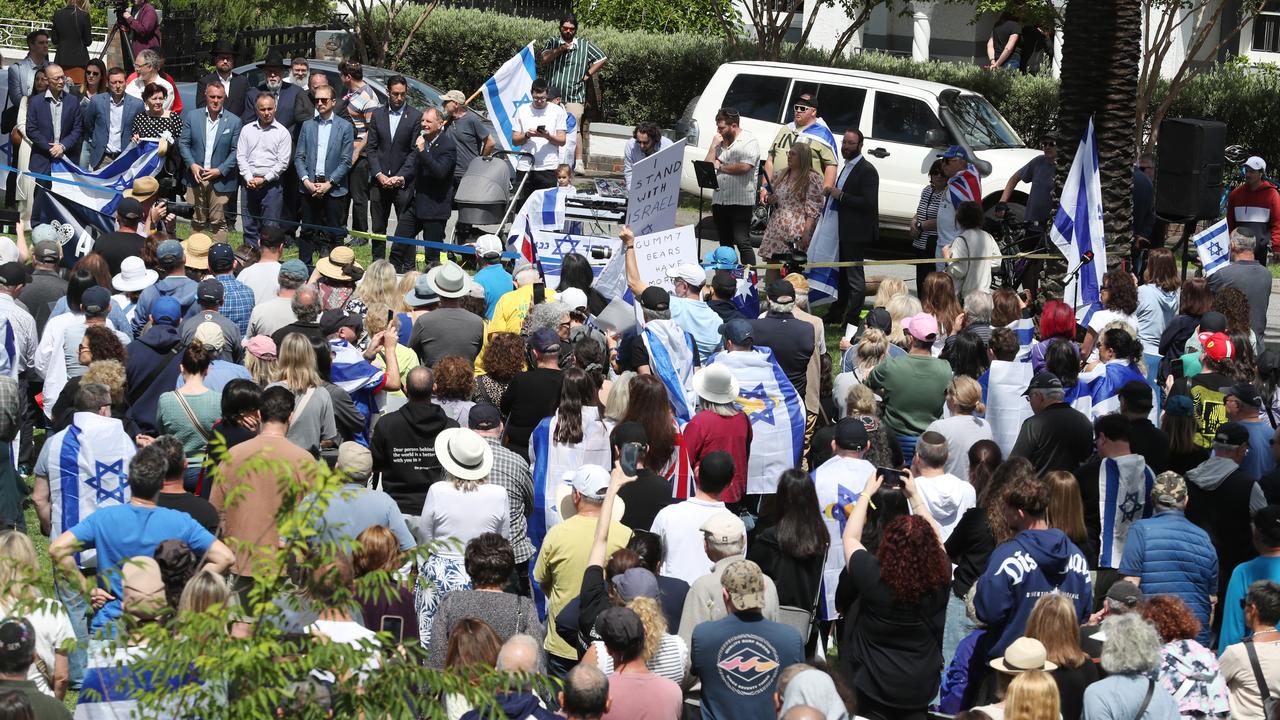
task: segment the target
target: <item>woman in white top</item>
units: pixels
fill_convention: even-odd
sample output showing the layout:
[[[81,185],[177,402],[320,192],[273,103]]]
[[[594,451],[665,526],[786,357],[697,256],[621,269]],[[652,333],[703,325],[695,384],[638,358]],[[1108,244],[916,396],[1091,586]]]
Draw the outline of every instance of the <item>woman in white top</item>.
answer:
[[[427,494],[420,521],[420,539],[425,543],[436,543],[423,565],[415,599],[419,617],[420,639],[424,647],[429,645],[432,622],[440,601],[447,592],[471,588],[471,580],[465,569],[463,550],[469,541],[487,532],[497,533],[506,538],[511,537],[507,492],[502,486],[489,484],[487,480],[493,461],[493,451],[484,439],[473,431],[463,428],[452,428],[441,432],[435,441],[435,453],[446,474],[445,480],[433,484]]]
[[[976,380],[966,375],[958,375],[953,378],[946,389],[945,398],[949,416],[935,421],[928,426],[926,431],[936,431],[947,439],[948,455],[944,468],[946,472],[959,478],[969,478],[969,449],[977,442],[984,439],[993,440],[993,433],[986,420],[977,416],[985,414],[986,408],[982,401],[982,388]]]
[[[534,471],[534,478],[544,478],[544,497],[553,499],[565,475],[570,474],[585,465],[612,466],[610,436],[615,423],[604,418],[599,403],[597,386],[593,378],[579,367],[564,369],[559,406],[554,416],[543,419],[535,429],[530,440],[530,464]],[[556,523],[559,518],[549,518],[548,527]]]
[[[966,202],[961,204],[956,213],[956,220],[962,231],[951,246],[951,258],[956,259],[1000,256],[1000,250],[993,237],[983,229],[984,216],[981,205],[975,202]],[[989,291],[992,283],[992,272],[999,260],[975,260],[949,263],[945,269],[955,282],[958,297],[963,299],[976,290]]]
[[[37,589],[40,567],[34,546],[26,534],[15,531],[0,532],[0,617],[25,617],[35,630],[35,660],[27,670],[27,680],[33,682],[40,691],[61,700],[65,695],[69,682],[69,652],[64,646],[68,641],[77,639],[68,615],[59,603],[43,598]]]
[[[1087,332],[1081,347],[1081,356],[1089,364],[1097,361],[1098,339],[1105,327],[1112,322],[1119,321],[1123,322],[1131,328],[1131,335],[1137,337],[1139,333],[1139,324],[1136,315],[1138,304],[1138,292],[1134,278],[1128,271],[1116,270],[1107,273],[1102,277],[1099,300],[1103,307],[1095,311],[1089,319]]]

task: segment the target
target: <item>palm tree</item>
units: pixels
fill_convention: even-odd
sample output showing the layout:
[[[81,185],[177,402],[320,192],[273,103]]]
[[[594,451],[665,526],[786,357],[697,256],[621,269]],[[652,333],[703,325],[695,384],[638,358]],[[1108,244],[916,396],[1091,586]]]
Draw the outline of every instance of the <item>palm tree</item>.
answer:
[[[1094,117],[1099,153],[1108,263],[1112,266],[1129,257],[1131,248],[1133,137],[1134,112],[1141,51],[1141,0],[1068,0],[1065,7],[1058,126],[1061,156],[1058,165],[1058,188],[1063,183],[1090,117]],[[1064,263],[1049,262],[1046,267],[1048,290],[1060,291]]]

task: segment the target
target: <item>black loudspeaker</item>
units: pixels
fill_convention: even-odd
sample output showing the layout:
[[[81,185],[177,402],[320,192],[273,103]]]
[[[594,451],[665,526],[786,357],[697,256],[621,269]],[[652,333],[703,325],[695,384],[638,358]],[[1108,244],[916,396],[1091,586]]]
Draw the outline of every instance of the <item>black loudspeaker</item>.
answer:
[[[1209,220],[1218,218],[1221,213],[1220,205],[1223,182],[1223,169],[1227,127],[1224,122],[1187,118],[1165,119],[1160,125],[1156,187],[1156,214],[1163,218],[1178,220]]]

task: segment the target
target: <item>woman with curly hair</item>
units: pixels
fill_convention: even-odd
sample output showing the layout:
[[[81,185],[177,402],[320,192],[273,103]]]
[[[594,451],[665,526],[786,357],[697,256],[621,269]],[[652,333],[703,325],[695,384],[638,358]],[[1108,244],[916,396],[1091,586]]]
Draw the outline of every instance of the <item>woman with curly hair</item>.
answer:
[[[1046,659],[1057,666],[1051,673],[1056,684],[1058,704],[1061,708],[1062,720],[1077,720],[1081,717],[1084,689],[1099,678],[1097,667],[1080,646],[1079,627],[1074,606],[1065,594],[1052,593],[1041,596],[1028,617],[1025,635],[1040,641],[1046,650]],[[1008,695],[1006,693],[1006,717],[1009,710]]]
[[[860,607],[846,609],[847,621],[838,647],[841,670],[857,691],[859,713],[870,718],[922,717],[938,689],[942,668],[941,631],[945,624],[951,566],[939,538],[940,533],[911,475],[906,473],[903,493],[913,506],[915,514],[894,519],[886,527],[875,555],[862,544],[862,534],[872,496],[880,489],[884,478],[878,474],[869,480],[853,507],[842,537],[847,563],[846,575],[858,593]],[[898,671],[886,676],[883,670],[891,667]]]
[[[1103,645],[1100,664],[1107,676],[1091,685],[1085,691],[1083,716],[1087,718],[1137,717],[1145,698],[1148,708],[1142,718],[1169,718],[1180,717],[1178,703],[1160,683],[1154,681],[1154,675],[1160,669],[1162,641],[1155,628],[1136,612],[1106,617],[1101,624],[1107,640]]]
[[[1195,640],[1201,629],[1200,623],[1187,605],[1175,595],[1154,595],[1147,598],[1140,610],[1143,617],[1155,627],[1163,643],[1159,668],[1159,682],[1166,691],[1176,699],[1182,716],[1201,718],[1224,718],[1230,715],[1229,696],[1225,680],[1221,674],[1217,656]]]
[[[694,496],[692,476],[681,430],[675,420],[666,388],[660,379],[650,373],[634,376],[629,384],[627,408],[618,424],[634,421],[644,428],[648,444],[644,459],[644,466],[671,482],[673,487],[673,498],[682,499]]]
[[[1075,314],[1070,305],[1060,300],[1049,300],[1044,304],[1041,314],[1038,337],[1041,339],[1031,348],[1030,359],[1034,372],[1039,373],[1046,369],[1045,355],[1052,342],[1059,339],[1070,343],[1076,350],[1078,355],[1079,348],[1075,343],[1077,324]]]
[[[485,372],[477,377],[473,399],[477,402],[488,402],[496,407],[500,405],[502,397],[512,379],[524,368],[525,342],[517,333],[497,332],[489,335],[486,348],[481,360],[481,368]]]
[[[1139,329],[1137,316],[1138,296],[1136,284],[1132,275],[1125,270],[1115,270],[1105,274],[1102,279],[1100,289],[1100,300],[1101,308],[1097,309],[1089,319],[1086,334],[1081,349],[1081,356],[1091,363],[1097,361],[1097,344],[1102,331],[1113,322],[1120,321],[1128,325],[1134,338],[1138,335]]]
[[[110,328],[103,325],[95,325],[84,328],[84,333],[77,345],[77,365],[87,370],[93,362],[114,361],[123,366],[127,359],[126,350],[118,335]],[[82,375],[70,378],[57,394],[52,410],[52,418],[55,424],[54,432],[67,426],[74,412],[75,396],[81,384],[87,384]],[[123,403],[124,398],[116,396],[113,389],[113,403]]]
[[[455,421],[462,427],[468,427],[468,416],[471,408],[475,403],[472,399],[475,389],[474,365],[462,356],[446,356],[437,363],[434,369],[434,387],[432,400],[443,408],[446,415]]]
[[[386,260],[379,259],[373,261],[365,271],[352,295],[345,304],[344,309],[349,314],[365,315],[373,304],[380,304],[388,308],[396,307],[403,302],[403,293],[399,292],[397,276],[394,267]]]
[[[920,295],[923,311],[933,315],[937,322],[939,331],[934,347],[933,355],[937,357],[941,352],[946,338],[958,331],[957,322],[963,311],[955,290],[955,284],[948,274],[941,272],[933,272],[926,276]]]
[[[1226,333],[1233,336],[1238,335],[1248,338],[1247,347],[1251,350],[1257,347],[1257,339],[1250,326],[1250,306],[1247,296],[1237,288],[1227,287],[1221,289],[1214,293],[1212,310],[1222,313],[1227,319]],[[1237,346],[1238,355],[1244,346]],[[1189,347],[1194,343],[1188,342]],[[1198,347],[1198,341],[1194,345]]]

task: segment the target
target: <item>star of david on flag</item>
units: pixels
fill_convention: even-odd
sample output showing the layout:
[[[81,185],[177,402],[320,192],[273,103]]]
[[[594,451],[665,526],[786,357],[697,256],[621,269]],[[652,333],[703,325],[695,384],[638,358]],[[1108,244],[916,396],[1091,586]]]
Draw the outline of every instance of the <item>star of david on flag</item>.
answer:
[[[95,475],[85,480],[86,485],[95,490],[97,503],[101,503],[107,500],[115,500],[122,504],[127,502],[124,492],[124,460],[117,460],[110,463],[95,461]],[[114,488],[108,488],[106,482],[111,475],[115,475]]]

